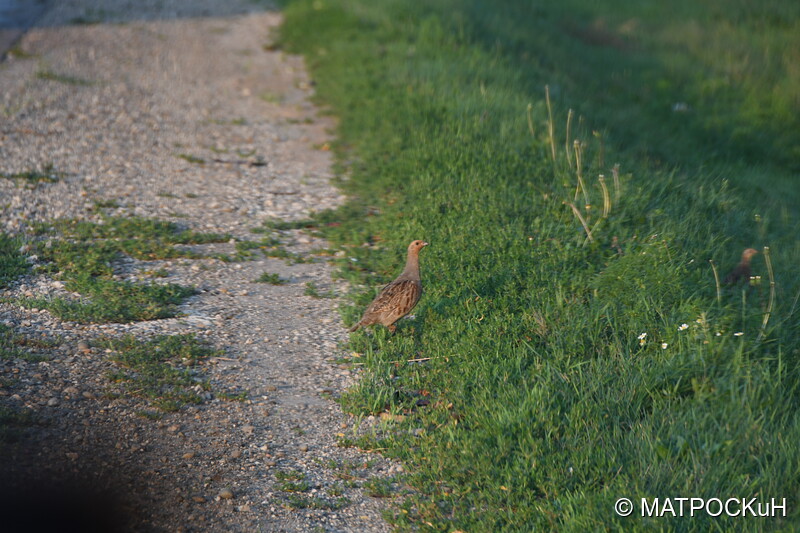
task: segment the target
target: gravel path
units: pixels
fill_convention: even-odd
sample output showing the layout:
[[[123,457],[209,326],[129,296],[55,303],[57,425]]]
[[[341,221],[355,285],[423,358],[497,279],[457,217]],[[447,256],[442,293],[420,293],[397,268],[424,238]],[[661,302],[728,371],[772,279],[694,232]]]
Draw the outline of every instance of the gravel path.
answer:
[[[352,383],[351,371],[332,363],[346,334],[335,310],[335,300],[304,295],[305,284],[312,281],[323,291],[342,292],[347,288],[331,281],[331,267],[322,259],[300,264],[260,256],[252,261],[227,262],[211,259],[148,262],[146,269],[166,269],[168,282],[195,285],[200,292],[182,305],[180,318],[130,324],[84,325],[60,321],[46,312],[21,308],[11,303],[17,296],[48,296],[64,290],[60,283],[42,275],[26,277],[1,295],[0,321],[26,337],[56,339],[46,361],[0,360],[0,406],[34,410],[37,420],[13,447],[0,447],[1,501],[16,505],[0,511],[32,527],[44,508],[57,517],[62,502],[95,515],[100,505],[126,518],[126,529],[149,531],[386,531],[381,515],[385,502],[365,495],[364,481],[389,477],[401,469],[378,456],[336,446],[337,438],[355,425],[330,399]],[[30,222],[69,218],[99,220],[99,210],[111,215],[156,217],[203,231],[226,232],[239,239],[256,239],[250,230],[268,219],[296,220],[344,200],[329,182],[331,158],[326,146],[332,124],[308,102],[313,88],[300,58],[264,47],[281,16],[249,0],[205,1],[62,0],[54,3],[0,68],[0,172],[5,175],[36,170],[58,173],[58,182],[27,187],[12,179],[0,179],[0,231],[27,234]],[[95,339],[129,333],[143,340],[164,333],[193,333],[226,351],[208,366],[213,385],[250,392],[248,402],[223,401],[210,395],[208,401],[153,420],[139,416],[145,405],[135,399],[110,397],[107,373],[114,368]],[[279,473],[303,476],[310,488],[301,495],[309,502],[349,501],[342,506],[311,505],[300,509],[282,487]],[[296,230],[280,232],[287,249],[307,257],[326,243]],[[264,272],[278,273],[290,283],[276,286],[252,281]],[[145,266],[134,260],[119,266],[121,275],[133,276]],[[232,243],[207,247],[231,253]],[[35,489],[35,502],[23,498]]]

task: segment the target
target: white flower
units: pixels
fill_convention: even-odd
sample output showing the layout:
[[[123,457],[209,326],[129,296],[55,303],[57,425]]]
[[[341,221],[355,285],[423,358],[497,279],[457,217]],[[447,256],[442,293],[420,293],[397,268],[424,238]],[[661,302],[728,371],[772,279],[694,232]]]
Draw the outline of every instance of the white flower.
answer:
[[[668,343],[664,342],[661,345],[662,349],[667,349],[668,345]]]
[[[715,336],[716,335],[717,336],[721,336],[722,334],[722,332],[716,332]]]
[[[742,332],[735,332],[733,335],[737,337],[744,335],[744,333]]]
[[[679,326],[678,331],[682,331],[689,328],[688,324],[684,323],[683,323]]]
[[[648,333],[644,332],[637,337],[639,341],[639,345],[642,346],[643,346],[646,344],[646,340],[647,334]]]

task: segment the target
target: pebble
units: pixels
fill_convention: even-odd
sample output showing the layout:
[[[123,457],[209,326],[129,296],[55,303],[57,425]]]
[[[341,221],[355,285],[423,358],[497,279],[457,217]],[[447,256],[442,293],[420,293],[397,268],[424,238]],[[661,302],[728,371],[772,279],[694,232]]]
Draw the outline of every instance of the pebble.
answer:
[[[84,340],[82,340],[77,343],[77,351],[80,353],[89,353],[91,350],[90,346],[88,342]]]
[[[222,499],[226,500],[231,499],[234,497],[232,490],[228,488],[223,488],[219,493],[219,498]]]

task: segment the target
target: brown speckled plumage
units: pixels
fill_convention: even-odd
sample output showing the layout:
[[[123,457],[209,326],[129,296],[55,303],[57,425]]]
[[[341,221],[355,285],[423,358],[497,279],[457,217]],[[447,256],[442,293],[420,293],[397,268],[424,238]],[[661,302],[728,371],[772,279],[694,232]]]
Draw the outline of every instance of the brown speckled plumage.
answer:
[[[723,282],[726,284],[735,284],[743,280],[746,282],[751,278],[751,268],[750,264],[753,256],[759,253],[758,251],[752,248],[748,248],[743,251],[740,263],[725,277]]]
[[[385,326],[393,333],[396,328],[393,324],[412,310],[419,300],[422,294],[422,287],[419,266],[419,251],[429,243],[419,240],[415,240],[409,244],[405,269],[398,278],[384,287],[366,310],[361,320],[350,329],[351,333],[359,328],[375,324],[381,324]]]

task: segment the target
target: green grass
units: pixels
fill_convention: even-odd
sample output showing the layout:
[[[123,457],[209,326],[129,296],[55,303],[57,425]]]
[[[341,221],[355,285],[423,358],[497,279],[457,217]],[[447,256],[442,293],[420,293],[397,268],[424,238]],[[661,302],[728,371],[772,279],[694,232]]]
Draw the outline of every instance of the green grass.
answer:
[[[76,219],[59,220],[51,224],[43,224],[38,227],[38,233],[43,234],[55,231],[66,237],[77,240],[100,239],[110,239],[119,243],[120,249],[138,259],[161,259],[187,256],[178,250],[173,249],[173,245],[205,244],[219,242],[227,242],[230,238],[229,234],[202,233],[189,230],[181,230],[175,223],[142,217],[106,217],[99,223]]]
[[[24,409],[19,410],[5,406],[0,406],[0,451],[2,451],[4,446],[18,441],[24,428],[32,426],[36,423],[36,418],[32,410]]]
[[[288,470],[284,471],[277,471],[275,474],[276,480],[281,481],[301,481],[305,479],[305,475],[302,471],[296,470]]]
[[[319,287],[318,288],[314,282],[308,282],[305,284],[304,295],[319,299],[330,298],[334,298],[335,294],[333,290],[330,290],[326,292],[320,292]]]
[[[163,411],[174,411],[186,404],[198,404],[203,402],[203,396],[199,393],[211,390],[211,385],[203,376],[204,372],[198,364],[210,356],[220,355],[222,353],[206,345],[192,335],[160,336],[148,341],[139,341],[132,336],[106,340],[102,345],[111,351],[109,358],[121,368],[109,374],[109,379],[118,385],[118,392],[124,395],[145,399],[150,405]]]
[[[288,256],[288,252],[283,249],[279,240],[271,237],[266,237],[259,241],[252,241],[244,240],[235,242],[235,247],[237,255],[245,258],[249,258],[254,256],[253,250],[261,250],[267,255],[273,254],[285,256]]]
[[[465,3],[463,15],[469,21],[481,20],[473,27],[477,38],[485,46],[496,46],[513,59],[516,66],[556,87],[555,100],[587,118],[590,126],[602,130],[621,151],[657,168],[679,167],[687,171],[708,173],[707,165],[715,165],[715,178],[727,180],[761,197],[761,204],[798,213],[796,174],[800,166],[800,72],[796,67],[800,58],[800,6],[784,0],[767,0],[756,9],[744,2],[725,0],[642,4],[613,0],[598,2],[571,0],[546,8],[506,0],[490,5],[476,1]]]
[[[23,244],[22,239],[11,237],[0,232],[0,289],[6,288],[10,282],[27,273],[29,269],[29,265],[24,256],[20,251]]]
[[[185,160],[190,163],[203,165],[207,162],[202,158],[189,154],[180,153],[176,156]]]
[[[288,470],[286,471],[279,471],[275,473],[276,479],[278,482],[277,489],[284,492],[295,493],[305,492],[310,489],[310,485],[306,480],[306,476],[303,472],[294,470]]]
[[[13,329],[3,324],[0,324],[0,360],[5,359],[20,359],[32,362],[38,362],[46,360],[46,356],[34,353],[23,348],[35,349],[38,348],[50,348],[55,344],[51,342],[33,339],[14,333]]]
[[[47,163],[40,169],[33,169],[21,172],[13,173],[0,173],[0,178],[15,180],[18,183],[22,183],[32,188],[41,183],[56,183],[64,174],[54,170],[52,163]]]
[[[15,60],[24,60],[33,59],[39,57],[37,54],[30,53],[24,49],[18,43],[9,49],[5,52],[7,56]]]
[[[116,199],[94,199],[93,202],[93,210],[97,211],[108,208],[109,209],[117,208],[122,207]]]
[[[43,80],[52,81],[68,85],[83,86],[90,86],[96,84],[96,82],[78,77],[56,73],[50,70],[41,70],[36,73],[36,77]]]
[[[798,114],[781,111],[796,101],[797,10],[787,2],[767,1],[764,15],[735,0],[672,5],[570,2],[559,8],[523,2],[358,0],[288,2],[281,47],[305,55],[321,102],[339,117],[334,147],[349,203],[339,210],[318,215],[315,226],[350,254],[337,262],[341,277],[367,286],[343,312],[346,321],[356,320],[379,286],[399,274],[408,242],[421,238],[431,243],[421,257],[425,291],[413,321],[402,323],[396,335],[355,333],[349,346],[366,369],[359,384],[342,397],[342,407],[355,414],[389,412],[406,416],[388,435],[364,443],[404,462],[413,491],[391,518],[400,530],[531,531],[660,530],[794,530],[800,523],[794,496],[800,489],[800,419],[797,414],[800,365],[798,190],[793,179]],[[621,518],[612,511],[615,500],[624,497],[788,497],[787,518]],[[717,287],[708,259],[725,272],[750,247],[768,247],[775,286],[771,294],[766,254],[759,255],[753,270],[765,280],[757,288]],[[745,58],[752,69],[725,77],[739,58]],[[633,36],[622,35],[624,17],[632,17]],[[692,112],[672,111],[672,104],[686,102]]]
[[[276,273],[272,273],[264,272],[254,281],[261,283],[268,283],[274,285],[282,285],[288,283],[288,280],[280,277],[280,275]]]
[[[278,485],[278,490],[285,492],[289,492],[293,493],[304,492],[310,489],[310,485],[305,481],[293,482],[295,481],[284,481]]]
[[[80,276],[68,281],[66,287],[82,294],[86,298],[72,299],[60,297],[48,298],[26,298],[18,300],[21,305],[31,308],[46,309],[61,319],[82,323],[100,323],[117,322],[121,323],[174,317],[177,313],[177,306],[187,298],[195,293],[195,289],[174,284],[157,285],[117,281],[112,279],[100,279],[89,276]]]
[[[222,400],[229,401],[242,402],[246,402],[249,398],[249,391],[245,390],[236,392],[234,391],[219,391],[216,393],[216,397]]]
[[[375,498],[387,498],[392,496],[392,480],[377,477],[368,480],[363,484],[363,488],[368,496]]]
[[[311,486],[306,479],[306,475],[302,472],[297,470],[288,470],[284,471],[277,471],[275,475],[278,482],[276,486],[277,490],[287,493],[284,503],[285,506],[292,509],[310,509],[333,510],[341,509],[350,503],[349,499],[341,496],[341,491],[335,490],[329,494],[330,498],[326,498],[304,494],[310,490]]]
[[[17,346],[15,342],[15,336],[12,329],[6,325],[0,324],[0,359],[10,359],[19,357],[23,353]]]
[[[271,230],[284,230],[297,229],[312,228],[316,226],[316,221],[312,219],[304,219],[302,220],[293,221],[273,220],[268,220],[263,223],[264,228]]]
[[[231,236],[182,230],[173,223],[137,217],[104,217],[100,223],[78,220],[63,220],[37,226],[36,232],[41,235],[58,237],[38,244],[40,258],[47,262],[46,269],[58,274],[65,282],[65,289],[81,294],[79,299],[59,297],[48,299],[35,298],[19,300],[23,306],[47,309],[60,318],[83,323],[98,322],[128,322],[173,317],[177,312],[177,306],[194,293],[194,289],[174,284],[145,284],[117,280],[114,274],[114,264],[123,254],[144,261],[182,257],[197,258],[202,255],[178,246],[228,241]]]

